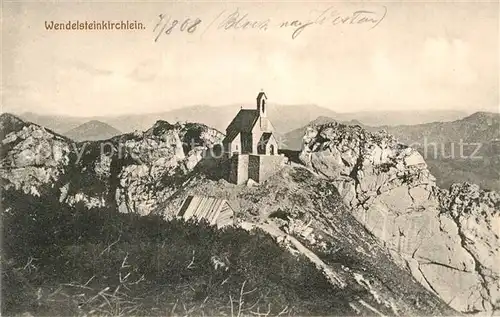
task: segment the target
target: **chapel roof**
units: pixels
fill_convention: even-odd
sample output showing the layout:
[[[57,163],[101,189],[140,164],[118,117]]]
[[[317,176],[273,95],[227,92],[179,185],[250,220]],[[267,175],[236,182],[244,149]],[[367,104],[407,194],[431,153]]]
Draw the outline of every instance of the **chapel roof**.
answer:
[[[231,142],[239,135],[240,131],[233,129],[233,130],[228,132],[225,137],[223,141],[223,143],[227,142]]]
[[[241,109],[236,116],[229,125],[226,130],[226,136],[223,142],[229,142],[233,140],[239,133],[243,132],[250,133],[252,130],[259,116],[259,111],[255,109]]]

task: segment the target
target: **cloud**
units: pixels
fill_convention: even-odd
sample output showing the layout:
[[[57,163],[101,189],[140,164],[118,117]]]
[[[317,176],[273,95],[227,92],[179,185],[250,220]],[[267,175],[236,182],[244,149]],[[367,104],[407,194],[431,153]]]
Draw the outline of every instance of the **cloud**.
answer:
[[[78,71],[81,71],[93,76],[107,76],[113,74],[113,71],[96,67],[82,61],[76,60],[74,61],[66,62],[70,68],[72,68]]]
[[[379,50],[372,55],[371,60],[371,68],[375,78],[374,78],[376,83],[381,86],[389,86],[395,88],[401,84],[401,80],[403,80],[403,73],[401,67],[400,62],[395,60],[388,55],[385,51]]]
[[[470,56],[470,47],[466,42],[458,38],[432,37],[434,38],[427,38],[424,44],[419,65],[423,75],[427,79],[430,84],[458,86],[473,84],[477,79],[477,75],[471,66]]]
[[[12,20],[26,21],[12,24],[16,31],[4,33],[11,45],[3,60],[5,83],[26,84],[26,88],[5,87],[3,103],[12,106],[25,105],[35,111],[49,110],[53,112],[93,115],[114,112],[162,111],[176,106],[194,104],[227,104],[254,100],[254,92],[264,88],[274,103],[315,103],[342,111],[381,108],[398,108],[402,105],[417,108],[487,106],[498,105],[498,14],[491,5],[464,4],[454,6],[391,6],[387,19],[376,28],[366,33],[354,28],[313,27],[292,41],[289,29],[274,28],[264,32],[242,31],[208,32],[203,36],[177,32],[157,43],[153,43],[151,32],[119,33],[98,32],[86,33],[50,32],[26,25],[42,25],[48,15],[64,19],[98,15],[123,19],[127,17],[149,21],[165,8],[122,7],[110,6],[89,6],[76,11],[69,6],[57,10],[52,6],[39,7],[32,4],[23,6],[26,12],[19,11]],[[310,10],[324,6],[287,6],[263,4],[250,13],[257,18],[268,10],[273,17],[304,18],[311,16]],[[182,17],[188,12],[207,21],[217,15],[224,7],[212,4],[169,8],[173,17]],[[29,37],[31,41],[18,41]]]
[[[142,62],[129,73],[128,77],[132,80],[142,82],[150,82],[154,80],[158,77],[159,68],[161,68],[160,64],[151,59],[149,59]]]
[[[441,37],[427,37],[420,44],[416,43],[407,54],[399,54],[393,50],[379,48],[373,52],[370,58],[370,73],[366,77],[372,79],[372,85],[365,85],[364,95],[371,95],[370,99],[379,103],[410,104],[416,107],[450,106],[464,100],[465,96],[470,95],[471,89],[477,89],[479,84],[477,71],[473,66],[473,54],[470,43],[459,38]]]

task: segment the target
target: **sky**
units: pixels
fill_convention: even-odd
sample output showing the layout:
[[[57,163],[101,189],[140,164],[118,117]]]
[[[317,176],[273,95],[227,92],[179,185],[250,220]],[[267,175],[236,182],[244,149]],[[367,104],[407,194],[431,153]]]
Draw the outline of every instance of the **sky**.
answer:
[[[29,111],[44,114],[90,116],[161,112],[185,106],[198,105],[220,106],[238,103],[252,104],[257,93],[263,88],[271,103],[288,104],[315,104],[340,112],[375,110],[424,110],[499,111],[499,6],[498,2],[334,2],[277,1],[271,2],[202,2],[198,1],[142,2],[17,2],[2,1],[2,111],[18,113]],[[144,24],[142,30],[47,30],[46,25],[51,22],[82,21],[137,21]],[[160,14],[166,19],[182,21],[168,34],[163,33],[155,40],[163,23],[155,30]],[[311,21],[296,37],[291,37],[298,24],[280,27],[284,21],[306,24]],[[253,21],[255,27],[241,28],[246,21]],[[187,29],[197,19],[201,20],[189,33]],[[189,19],[182,31],[180,27],[185,19]],[[344,17],[348,23],[338,23]]]

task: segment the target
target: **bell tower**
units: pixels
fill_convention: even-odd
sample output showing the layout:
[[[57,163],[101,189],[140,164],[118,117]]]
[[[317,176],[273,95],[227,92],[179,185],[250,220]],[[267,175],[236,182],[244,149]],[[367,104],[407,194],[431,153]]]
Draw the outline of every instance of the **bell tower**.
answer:
[[[266,94],[262,91],[258,93],[257,100],[257,109],[259,112],[259,116],[262,118],[266,118],[267,116],[267,103],[266,105],[267,98]]]

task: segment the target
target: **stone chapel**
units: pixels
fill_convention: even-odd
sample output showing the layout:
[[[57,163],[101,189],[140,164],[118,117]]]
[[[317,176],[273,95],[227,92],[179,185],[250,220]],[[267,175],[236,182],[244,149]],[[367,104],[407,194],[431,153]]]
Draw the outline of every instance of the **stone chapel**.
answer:
[[[278,144],[273,125],[268,118],[267,114],[268,108],[266,94],[262,91],[256,96],[256,109],[241,109],[226,129],[226,135],[223,141],[223,147],[226,158],[230,158],[230,171],[228,177],[228,181],[238,184],[244,183],[251,179],[256,182],[261,182],[281,168],[286,162],[286,158],[282,155],[278,155]]]

